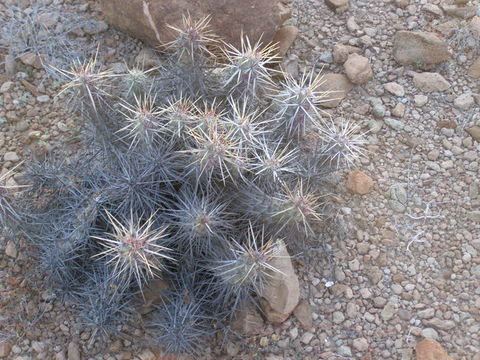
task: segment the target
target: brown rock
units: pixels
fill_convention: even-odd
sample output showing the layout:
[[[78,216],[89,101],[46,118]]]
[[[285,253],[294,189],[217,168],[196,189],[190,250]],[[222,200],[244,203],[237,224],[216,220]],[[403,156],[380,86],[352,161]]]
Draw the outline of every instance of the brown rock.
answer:
[[[440,74],[436,73],[426,72],[421,73],[416,73],[413,78],[413,82],[416,87],[425,92],[441,92],[447,90],[451,86]]]
[[[480,78],[480,57],[476,59],[476,60],[471,66],[469,69],[467,74],[471,77],[476,79]]]
[[[340,64],[344,64],[350,54],[355,53],[360,53],[360,49],[356,47],[348,45],[339,44],[335,44],[333,48],[333,56],[334,62]]]
[[[393,56],[398,63],[404,65],[413,65],[422,66],[436,64],[446,61],[449,57],[448,47],[446,43],[437,37],[434,33],[427,32],[399,31],[395,34],[393,46]]]
[[[313,326],[313,322],[312,311],[310,304],[306,300],[302,299],[297,306],[294,311],[294,314],[297,319],[300,323],[303,328],[310,328]]]
[[[322,107],[331,108],[338,106],[342,100],[346,97],[347,93],[352,89],[354,85],[350,81],[345,74],[338,74],[332,73],[324,75],[323,79],[323,83],[319,86],[318,91],[328,91],[329,93],[324,102],[320,103]]]
[[[37,55],[33,53],[30,52],[20,56],[21,63],[22,62],[26,65],[31,66],[37,69],[42,69],[44,63],[46,59],[46,55]]]
[[[262,318],[254,306],[255,305],[247,305],[245,309],[238,311],[231,325],[232,329],[240,332],[246,335],[256,335],[262,332],[264,326],[264,322]]]
[[[278,54],[280,57],[284,57],[291,46],[295,40],[298,34],[299,29],[295,26],[290,25],[286,26],[280,28],[275,35],[273,42],[277,44],[278,48]]]
[[[480,127],[479,125],[475,125],[467,129],[466,130],[466,131],[472,138],[478,142],[480,142]]]
[[[11,351],[12,346],[10,342],[6,341],[4,342],[0,342],[0,358],[7,358],[9,355]]]
[[[350,172],[348,176],[346,185],[349,190],[356,194],[363,195],[367,194],[373,186],[373,181],[371,177],[364,173],[358,170],[355,170]]]
[[[384,83],[384,88],[390,93],[394,95],[399,97],[403,97],[405,94],[404,87],[399,84],[395,82],[390,82],[385,84]]]
[[[432,339],[424,339],[416,345],[416,360],[453,360],[445,351],[439,343]]]
[[[344,64],[345,73],[351,82],[358,85],[362,84],[373,78],[373,72],[369,62],[368,58],[362,56],[355,53],[349,55],[347,60]]]
[[[278,314],[277,319],[283,318],[286,315],[285,320],[295,308],[299,301],[299,282],[294,270],[293,265],[285,244],[282,240],[279,240],[276,246],[275,252],[276,256],[270,263],[271,266],[278,270],[278,272],[274,272],[269,280],[268,284],[262,289],[261,296],[268,302],[269,308]]]
[[[287,320],[290,315],[290,314],[281,313],[274,310],[265,299],[260,299],[260,303],[262,307],[262,313],[265,318],[268,322],[280,324],[278,323],[282,323]]]
[[[211,30],[232,45],[239,46],[242,31],[253,43],[260,39],[265,43],[271,42],[278,27],[284,19],[286,11],[279,5],[281,0],[253,0],[231,1],[205,0],[192,1],[188,0],[158,0],[154,1],[140,0],[100,0],[100,7],[107,22],[118,29],[141,39],[155,47],[167,43],[175,38],[175,32],[168,28],[167,24],[180,28],[182,24],[182,17],[189,12],[195,20],[213,14],[210,23]]]
[[[458,25],[456,20],[451,20],[444,23],[442,23],[436,26],[435,29],[441,33],[443,35],[448,38],[449,38],[455,33],[458,28]]]

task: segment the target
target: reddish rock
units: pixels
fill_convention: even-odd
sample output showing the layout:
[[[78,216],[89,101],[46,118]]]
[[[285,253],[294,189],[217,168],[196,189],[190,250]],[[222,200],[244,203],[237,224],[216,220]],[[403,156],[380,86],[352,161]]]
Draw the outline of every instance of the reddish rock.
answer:
[[[439,343],[432,339],[426,339],[416,344],[416,360],[453,360],[445,351]]]
[[[363,195],[367,194],[373,186],[373,181],[371,177],[364,173],[357,170],[355,170],[350,172],[348,176],[346,185],[349,190],[356,194]]]
[[[166,26],[182,27],[182,16],[189,13],[196,20],[208,15],[212,15],[210,25],[213,32],[221,37],[229,44],[239,46],[242,31],[253,43],[260,39],[266,43],[272,41],[279,25],[285,20],[286,9],[281,5],[280,0],[250,0],[234,1],[200,0],[195,1],[187,0],[131,0],[127,1],[121,0],[101,0],[99,3],[105,19],[109,24],[121,30],[145,41],[155,47],[166,43],[175,39],[175,32]]]

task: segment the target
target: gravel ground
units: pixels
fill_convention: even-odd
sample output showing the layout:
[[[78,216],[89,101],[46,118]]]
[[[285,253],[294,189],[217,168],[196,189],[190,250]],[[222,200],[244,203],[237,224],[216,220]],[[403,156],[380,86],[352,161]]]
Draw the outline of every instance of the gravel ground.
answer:
[[[223,348],[207,349],[208,359],[415,359],[414,345],[423,338],[436,338],[453,359],[480,359],[480,184],[479,167],[480,141],[465,131],[480,123],[480,82],[466,75],[469,67],[480,54],[480,49],[464,47],[462,42],[451,43],[452,58],[427,70],[440,73],[451,86],[442,92],[423,92],[415,86],[412,78],[419,68],[399,65],[392,56],[394,34],[399,30],[438,32],[447,21],[458,32],[466,21],[442,13],[438,5],[448,3],[442,0],[350,1],[349,9],[339,15],[327,7],[323,0],[296,0],[294,4],[294,18],[288,21],[299,28],[299,35],[284,61],[291,73],[324,66],[324,72],[344,73],[343,65],[333,62],[333,46],[340,44],[355,46],[360,54],[368,59],[373,71],[373,79],[354,87],[332,114],[353,120],[368,132],[368,157],[362,160],[359,169],[373,179],[374,187],[365,195],[352,194],[346,187],[347,172],[342,174],[337,190],[341,218],[346,225],[345,235],[331,244],[329,254],[321,253],[309,261],[296,260],[296,269],[301,280],[302,304],[287,321],[280,325],[266,324],[258,335],[236,344],[230,342]],[[124,329],[129,337],[111,342],[105,347],[88,345],[89,334],[71,314],[68,303],[63,305],[54,292],[37,290],[38,279],[21,244],[7,243],[0,255],[0,342],[0,358],[20,359],[165,359],[158,351],[143,346],[140,328]],[[17,61],[17,73],[8,86],[6,77],[0,73],[0,144],[1,173],[5,172],[31,153],[38,156],[55,149],[74,152],[76,130],[72,116],[54,98],[58,85],[42,70],[36,70]],[[99,43],[101,62],[121,70],[125,59],[129,64],[143,47],[141,43],[112,30],[78,34],[77,41],[94,49]],[[53,2],[82,14],[99,18],[93,2],[62,0]],[[396,82],[404,90],[392,95],[383,84]],[[20,1],[20,8],[28,8],[29,1]],[[0,63],[6,59],[4,51],[0,56]],[[0,5],[0,15],[6,10]]]

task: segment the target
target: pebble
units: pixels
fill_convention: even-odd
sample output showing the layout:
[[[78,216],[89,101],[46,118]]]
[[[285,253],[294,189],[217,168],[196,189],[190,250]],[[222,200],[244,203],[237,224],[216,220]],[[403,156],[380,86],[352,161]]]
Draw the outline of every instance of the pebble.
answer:
[[[424,95],[420,94],[414,96],[414,102],[415,106],[420,107],[424,106],[428,101],[428,97]]]
[[[405,91],[403,87],[399,84],[395,82],[391,82],[384,84],[384,88],[390,93],[394,95],[399,97],[403,97],[405,95]]]
[[[467,110],[471,108],[474,105],[475,101],[472,95],[470,94],[463,94],[454,99],[454,105],[458,108],[462,110]]]
[[[344,315],[343,313],[339,311],[335,311],[332,315],[332,320],[335,324],[339,324],[343,322],[345,319]]]
[[[11,240],[9,240],[6,245],[5,248],[5,253],[8,257],[16,259],[18,254],[17,249],[15,243]]]
[[[381,312],[381,316],[384,321],[388,321],[392,319],[396,313],[397,311],[396,304],[392,302],[387,302],[382,311]]]
[[[422,330],[421,335],[425,338],[429,339],[438,340],[439,336],[438,332],[435,329],[431,328],[426,328]]]
[[[301,338],[301,340],[300,341],[305,344],[309,344],[312,339],[313,339],[314,335],[313,333],[309,332],[305,332]]]
[[[11,152],[6,152],[4,156],[4,161],[7,162],[7,161],[14,162],[18,162],[20,159],[16,152],[13,152],[9,151]]]
[[[374,184],[372,178],[366,174],[358,170],[354,170],[349,173],[347,179],[346,187],[355,194],[364,195],[370,192]]]
[[[356,351],[364,352],[368,350],[369,346],[367,339],[363,338],[358,338],[353,340],[353,344],[352,344]]]
[[[13,82],[11,81],[5,81],[0,87],[0,93],[5,93],[9,92],[12,88],[13,86]]]
[[[50,99],[49,95],[41,95],[36,98],[38,102],[43,103],[49,102],[50,100]]]
[[[390,118],[385,118],[384,121],[389,127],[395,130],[402,130],[405,126],[405,124],[401,121],[396,119]]]

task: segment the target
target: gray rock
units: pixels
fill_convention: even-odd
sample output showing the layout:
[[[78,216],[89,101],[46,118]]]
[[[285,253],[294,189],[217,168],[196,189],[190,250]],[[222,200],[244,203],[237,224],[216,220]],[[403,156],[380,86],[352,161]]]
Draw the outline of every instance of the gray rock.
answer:
[[[427,308],[427,309],[419,311],[418,314],[418,316],[422,319],[428,319],[433,318],[435,314],[435,310],[432,308]]]
[[[384,321],[388,321],[392,319],[396,313],[397,312],[397,308],[395,303],[391,302],[387,302],[387,303],[381,312],[381,317]]]
[[[426,328],[422,330],[421,335],[425,338],[436,340],[439,338],[438,332],[435,329],[431,328]]]
[[[343,313],[339,311],[334,311],[332,315],[332,321],[336,324],[341,324],[345,319],[344,315]]]
[[[384,121],[389,127],[395,130],[401,130],[404,128],[405,124],[401,121],[396,119],[390,118],[385,118]]]
[[[6,152],[4,156],[4,161],[18,162],[20,159],[16,152]]]
[[[338,350],[337,349],[339,355],[346,357],[351,358],[352,354],[351,348],[350,347],[346,345],[343,345],[339,347]]]

